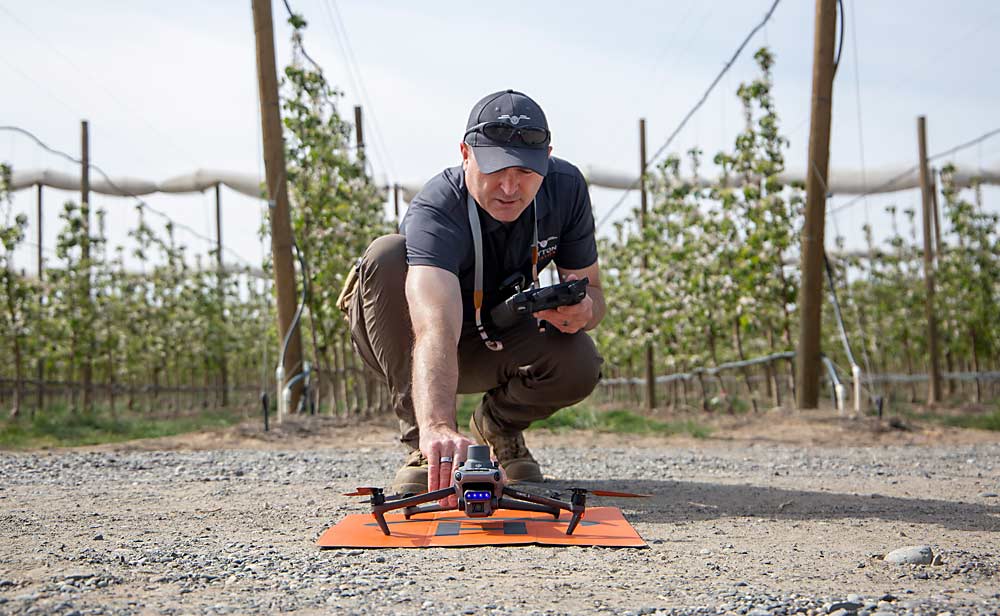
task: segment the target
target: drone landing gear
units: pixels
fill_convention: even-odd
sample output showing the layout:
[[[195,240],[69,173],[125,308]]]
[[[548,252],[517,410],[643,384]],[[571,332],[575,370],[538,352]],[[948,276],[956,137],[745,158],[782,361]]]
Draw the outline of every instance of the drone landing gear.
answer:
[[[586,497],[587,491],[579,488],[572,488],[571,498],[572,516],[566,534],[571,535],[579,523],[586,508]]]
[[[386,512],[401,509],[406,519],[416,514],[451,510],[453,508],[434,502],[455,495],[454,486],[418,495],[398,497],[394,496],[386,497],[382,488],[359,488],[357,492],[350,495],[369,495],[373,510],[372,514],[383,534],[387,536],[392,535],[384,516]],[[566,535],[572,535],[583,516],[586,506],[586,490],[574,489],[570,503],[551,498],[520,491],[507,486],[498,500],[497,506],[503,509],[548,513],[558,520],[561,510],[566,510],[572,514],[566,531]]]
[[[386,498],[382,488],[365,488],[371,496],[371,502],[373,509],[373,516],[384,535],[390,536],[390,531],[385,518],[385,512],[404,508],[404,514],[407,520],[412,514],[428,511],[440,511],[449,509],[436,504],[426,508],[419,508],[418,505],[442,499],[454,494],[454,490],[450,487],[432,492],[412,496],[394,497]]]
[[[516,500],[502,498],[500,502],[501,507],[531,511],[538,511],[553,514],[557,520],[561,510],[566,510],[572,514],[566,533],[571,536],[579,523],[586,508],[586,490],[574,488],[572,492],[572,497],[570,503],[514,489],[508,486],[504,490],[504,494],[512,497]]]

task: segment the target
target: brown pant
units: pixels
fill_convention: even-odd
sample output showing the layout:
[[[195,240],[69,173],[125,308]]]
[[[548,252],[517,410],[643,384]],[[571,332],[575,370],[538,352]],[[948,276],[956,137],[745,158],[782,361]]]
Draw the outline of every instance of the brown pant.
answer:
[[[525,429],[533,421],[548,417],[561,408],[575,404],[588,396],[598,382],[603,361],[590,337],[584,332],[566,335],[551,327],[540,333],[533,319],[526,319],[524,323],[502,334],[503,350],[498,352],[487,349],[473,326],[464,326],[458,346],[459,381],[458,393],[485,393],[481,406],[502,430],[513,432]],[[387,235],[376,239],[367,249],[360,265],[356,291],[349,307],[352,340],[363,361],[384,378],[390,391],[393,407],[400,424],[402,442],[415,449],[419,438],[411,394],[411,361],[413,334],[404,288],[407,269],[405,243],[403,235]]]

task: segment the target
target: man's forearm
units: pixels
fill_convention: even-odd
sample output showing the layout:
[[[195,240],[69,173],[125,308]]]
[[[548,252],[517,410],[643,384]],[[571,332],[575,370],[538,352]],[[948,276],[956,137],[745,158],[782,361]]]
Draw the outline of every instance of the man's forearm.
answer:
[[[600,286],[589,286],[587,292],[593,302],[592,315],[590,320],[584,328],[585,332],[591,330],[597,327],[604,317],[606,312],[606,306],[603,291]]]
[[[422,429],[435,425],[444,425],[456,429],[456,412],[455,399],[458,383],[457,348],[450,344],[446,335],[435,335],[430,331],[417,338],[414,344],[412,362],[412,392],[414,409],[418,427]]]

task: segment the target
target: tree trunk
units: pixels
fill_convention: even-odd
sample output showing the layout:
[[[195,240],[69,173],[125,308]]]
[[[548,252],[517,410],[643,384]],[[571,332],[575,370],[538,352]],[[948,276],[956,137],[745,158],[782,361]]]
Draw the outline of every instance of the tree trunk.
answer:
[[[628,382],[627,389],[629,393],[629,404],[640,404],[637,384],[634,381],[635,377],[634,364],[633,359],[630,355],[626,363],[626,367]]]
[[[681,379],[680,381],[681,389],[682,402],[686,407],[688,404],[688,379]],[[683,367],[682,370],[687,371]]]
[[[705,386],[701,372],[697,372],[697,377],[701,391],[702,405],[703,410],[707,412],[711,412],[711,409],[708,403]]]
[[[335,358],[335,368],[338,376],[340,400],[339,407],[341,416],[345,416],[350,414],[350,409],[349,386],[346,365],[344,361],[343,346],[339,339],[332,342]]]
[[[10,413],[11,418],[19,417],[21,410],[23,380],[22,357],[20,339],[20,335],[15,332],[13,336],[14,357],[15,369],[15,384],[13,396],[13,404]]]
[[[325,361],[326,367],[325,369],[326,377],[322,383],[327,387],[327,396],[329,400],[328,405],[328,415],[337,416],[337,389],[338,383],[332,356],[326,356]]]
[[[128,391],[127,408],[130,413],[134,411],[134,377],[129,373],[128,382]]]
[[[371,406],[368,393],[368,380],[367,375],[349,342],[347,342],[345,347],[348,358],[351,364],[352,370],[355,376],[355,385],[359,402],[358,411],[359,414],[367,414],[367,410]]]
[[[904,333],[902,339],[904,355],[906,360],[906,364],[907,374],[913,376],[913,365],[911,353],[908,336],[904,329]],[[911,391],[910,402],[914,404],[917,400],[917,388],[915,382],[911,382]]]
[[[978,374],[980,371],[980,367],[977,348],[977,339],[975,327],[971,326],[969,329],[972,357],[972,370],[975,374],[974,382],[975,386],[975,396],[974,400],[978,404],[982,402],[982,396],[981,385]]]
[[[745,361],[746,359],[742,346],[742,341],[740,332],[739,320],[737,316],[733,321],[733,329],[734,343],[736,347],[740,361]],[[750,379],[748,367],[742,367],[741,370],[747,390],[748,397],[750,398],[751,404],[755,413],[759,411],[757,403]]]
[[[113,351],[109,349],[108,356],[108,360],[109,370],[108,374],[109,378],[109,398],[111,417],[117,419],[115,388],[114,356]]]
[[[772,395],[772,402],[775,407],[781,407],[782,403],[780,388],[780,384],[778,378],[778,369],[774,362],[767,362],[767,371],[769,395]],[[768,340],[770,353],[775,354],[777,351],[774,344],[774,331],[773,327],[768,327]]]
[[[954,360],[952,350],[948,349],[945,354],[946,364],[947,371],[951,373],[955,372],[954,367]],[[947,388],[949,396],[954,396],[956,392],[956,388],[955,379],[946,379],[947,383]]]
[[[782,326],[786,348],[794,351],[796,348],[792,341],[791,326],[791,320],[786,302],[782,301]],[[789,360],[790,366],[788,380],[791,399],[797,399],[796,386],[795,359]],[[777,272],[782,285],[782,289],[786,288],[787,282],[783,269],[784,268],[778,267]]]

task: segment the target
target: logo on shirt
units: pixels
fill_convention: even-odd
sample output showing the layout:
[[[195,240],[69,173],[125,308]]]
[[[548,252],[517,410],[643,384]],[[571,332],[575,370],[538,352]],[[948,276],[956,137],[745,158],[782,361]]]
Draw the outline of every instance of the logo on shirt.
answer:
[[[512,116],[509,114],[505,114],[498,116],[498,120],[508,120],[511,124],[516,125],[522,120],[530,120],[531,118],[525,115]]]
[[[551,236],[543,240],[539,240],[538,244],[539,248],[539,260],[553,257],[556,253],[558,248],[558,236]]]

